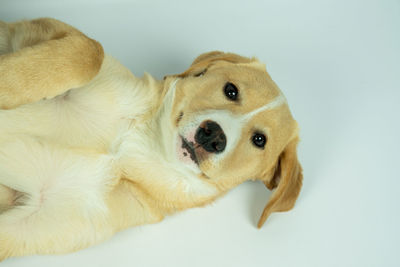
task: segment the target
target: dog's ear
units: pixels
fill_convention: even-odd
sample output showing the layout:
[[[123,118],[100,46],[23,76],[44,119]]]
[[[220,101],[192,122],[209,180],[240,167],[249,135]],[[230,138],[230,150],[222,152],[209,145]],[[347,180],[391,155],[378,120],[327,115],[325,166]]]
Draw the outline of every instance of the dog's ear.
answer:
[[[297,137],[288,144],[280,155],[272,176],[273,178],[267,177],[268,180],[263,181],[267,188],[271,190],[275,189],[266,206],[263,211],[258,223],[258,228],[261,228],[266,220],[272,212],[287,211],[293,208],[302,186],[303,175],[301,166],[297,158],[297,144],[299,139]]]
[[[189,76],[200,76],[205,73],[210,66],[218,61],[223,61],[233,63],[249,63],[256,62],[260,64],[257,59],[253,58],[249,58],[243,57],[233,53],[226,53],[218,51],[215,51],[202,54],[195,59],[189,68],[184,72],[175,76],[182,78]]]

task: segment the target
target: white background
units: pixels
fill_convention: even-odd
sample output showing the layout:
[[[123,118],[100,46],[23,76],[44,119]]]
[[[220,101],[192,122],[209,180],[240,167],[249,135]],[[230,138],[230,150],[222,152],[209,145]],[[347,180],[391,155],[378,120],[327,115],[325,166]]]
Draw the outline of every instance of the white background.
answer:
[[[102,43],[106,51],[114,56],[140,77],[145,70],[159,78],[166,74],[182,72],[198,54],[212,50],[230,51],[249,56],[256,56],[267,65],[267,69],[288,98],[291,108],[302,129],[299,156],[304,169],[304,186],[295,209],[291,212],[272,215],[261,230],[255,229],[256,222],[270,194],[261,183],[248,182],[238,187],[210,206],[186,211],[170,217],[158,224],[134,228],[119,233],[107,242],[73,254],[57,256],[34,256],[8,260],[1,263],[1,267],[28,266],[231,266],[400,266],[399,252],[400,236],[400,192],[399,157],[400,113],[400,2],[395,0],[359,1],[344,0],[286,1],[213,1],[209,0],[189,1],[124,1],[118,0],[86,1],[80,0],[56,1],[0,0],[0,20],[11,21],[47,16],[56,18],[71,24]]]

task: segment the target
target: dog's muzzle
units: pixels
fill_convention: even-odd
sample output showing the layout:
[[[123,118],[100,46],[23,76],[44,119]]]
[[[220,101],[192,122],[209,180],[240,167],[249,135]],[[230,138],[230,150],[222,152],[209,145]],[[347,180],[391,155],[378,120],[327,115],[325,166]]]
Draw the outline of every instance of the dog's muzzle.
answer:
[[[220,125],[213,121],[207,120],[202,122],[196,132],[195,136],[195,140],[202,148],[208,152],[215,153],[219,153],[223,152],[226,146],[226,137]]]

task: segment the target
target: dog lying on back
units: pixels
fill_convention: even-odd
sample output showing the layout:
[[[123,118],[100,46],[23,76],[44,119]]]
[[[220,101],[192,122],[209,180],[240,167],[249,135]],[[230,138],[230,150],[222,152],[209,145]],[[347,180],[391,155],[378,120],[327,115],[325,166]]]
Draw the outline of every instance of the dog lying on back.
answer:
[[[260,228],[272,212],[290,210],[294,205],[302,185],[302,170],[297,158],[298,126],[291,114],[285,97],[267,73],[264,64],[253,58],[246,58],[232,53],[212,52],[200,55],[184,73],[167,76],[161,82],[147,74],[139,79],[113,58],[104,54],[101,45],[70,26],[54,19],[39,19],[8,24],[0,22],[0,260],[8,257],[35,254],[70,252],[87,247],[108,238],[117,231],[136,225],[159,222],[167,215],[184,209],[206,205],[232,188],[247,180],[261,180],[270,190],[275,189],[258,223]]]

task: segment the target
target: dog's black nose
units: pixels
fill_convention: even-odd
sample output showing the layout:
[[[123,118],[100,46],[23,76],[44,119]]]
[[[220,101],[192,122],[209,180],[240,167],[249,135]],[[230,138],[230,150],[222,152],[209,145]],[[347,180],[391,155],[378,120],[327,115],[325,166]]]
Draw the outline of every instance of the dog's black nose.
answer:
[[[207,120],[207,121],[202,122],[195,135],[195,141],[208,152],[217,153],[224,151],[226,144],[226,137],[223,131],[220,126],[216,122]]]

